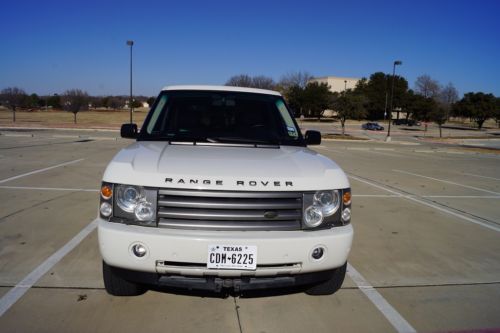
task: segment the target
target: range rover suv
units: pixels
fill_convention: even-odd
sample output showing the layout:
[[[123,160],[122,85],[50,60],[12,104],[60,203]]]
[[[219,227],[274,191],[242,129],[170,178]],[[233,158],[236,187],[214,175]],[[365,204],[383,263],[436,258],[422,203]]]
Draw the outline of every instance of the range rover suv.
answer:
[[[229,288],[236,291],[301,286],[311,295],[332,294],[341,287],[346,271],[346,264],[353,237],[351,222],[351,191],[347,177],[336,163],[307,147],[321,143],[320,132],[307,131],[303,136],[280,93],[267,90],[221,86],[171,86],[163,89],[153,105],[140,130],[135,124],[123,124],[121,137],[135,139],[133,143],[116,154],[105,170],[101,187],[98,221],[99,246],[102,257],[104,285],[108,293],[119,296],[140,295],[152,286],[218,291]]]

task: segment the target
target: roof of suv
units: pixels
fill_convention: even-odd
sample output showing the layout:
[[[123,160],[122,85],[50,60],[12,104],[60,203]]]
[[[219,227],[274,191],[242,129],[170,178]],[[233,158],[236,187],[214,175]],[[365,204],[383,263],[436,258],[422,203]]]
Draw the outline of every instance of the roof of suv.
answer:
[[[280,92],[269,90],[252,88],[229,86],[202,85],[177,85],[175,86],[167,86],[162,89],[162,91],[183,90],[189,90],[212,91],[225,91],[240,92],[255,93],[272,95],[281,96]]]

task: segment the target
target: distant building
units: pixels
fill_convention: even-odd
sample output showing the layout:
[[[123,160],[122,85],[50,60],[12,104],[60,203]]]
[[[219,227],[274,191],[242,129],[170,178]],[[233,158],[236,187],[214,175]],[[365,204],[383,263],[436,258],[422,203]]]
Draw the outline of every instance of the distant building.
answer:
[[[318,77],[310,80],[309,82],[313,82],[324,83],[328,84],[331,92],[341,92],[347,89],[354,89],[358,81],[362,80],[359,78],[338,77],[334,76],[327,76],[325,77]]]

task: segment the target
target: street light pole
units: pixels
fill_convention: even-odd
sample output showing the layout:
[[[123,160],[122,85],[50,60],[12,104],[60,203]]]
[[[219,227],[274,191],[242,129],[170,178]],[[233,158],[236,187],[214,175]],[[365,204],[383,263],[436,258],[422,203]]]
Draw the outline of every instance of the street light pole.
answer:
[[[390,102],[389,115],[388,120],[389,118],[388,131],[386,141],[389,142],[391,141],[390,132],[392,119],[393,105],[394,90],[395,76],[395,69],[397,65],[402,65],[402,61],[396,60],[393,64],[392,84],[391,85],[391,95]]]
[[[345,85],[344,90],[345,92],[346,90],[347,80],[344,80]]]
[[[134,42],[135,41],[129,40],[125,43],[129,46],[130,46],[130,96],[129,100],[130,118],[130,122],[132,125],[133,121],[132,116],[133,110],[132,103],[133,99],[132,90],[132,49]]]

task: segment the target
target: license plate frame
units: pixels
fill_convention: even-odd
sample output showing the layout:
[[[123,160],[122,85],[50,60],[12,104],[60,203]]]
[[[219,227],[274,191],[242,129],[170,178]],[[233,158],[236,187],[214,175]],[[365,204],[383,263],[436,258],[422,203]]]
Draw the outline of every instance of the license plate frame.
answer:
[[[208,269],[252,270],[256,270],[257,264],[257,246],[253,245],[238,245],[216,244],[208,245],[207,266]]]

